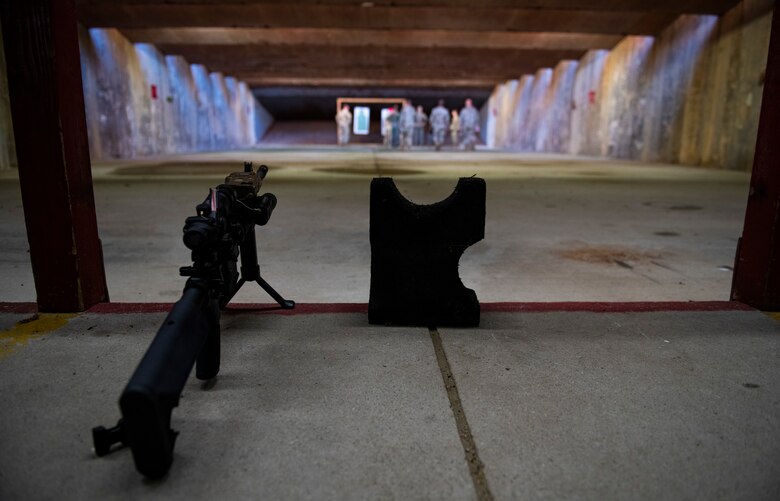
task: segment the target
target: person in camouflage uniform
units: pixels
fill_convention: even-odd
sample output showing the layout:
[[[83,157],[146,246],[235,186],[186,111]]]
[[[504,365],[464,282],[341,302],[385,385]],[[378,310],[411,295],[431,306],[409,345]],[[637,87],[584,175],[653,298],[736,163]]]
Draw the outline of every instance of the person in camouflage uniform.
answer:
[[[477,135],[480,130],[480,115],[476,108],[474,107],[471,99],[466,99],[464,108],[460,111],[460,139],[462,148],[468,150],[474,150],[477,142]]]
[[[416,146],[423,146],[425,143],[425,134],[426,126],[428,122],[428,116],[424,112],[422,106],[417,106],[415,116],[414,129],[413,144]]]
[[[450,131],[451,135],[452,145],[456,147],[460,141],[458,141],[460,126],[460,120],[457,109],[451,110]]]
[[[410,101],[406,101],[401,109],[399,125],[400,129],[400,147],[402,150],[411,148],[415,123],[415,111]]]
[[[387,120],[389,128],[390,139],[389,140],[389,145],[391,148],[395,148],[399,146],[399,131],[400,113],[398,107],[398,105],[394,105],[391,113],[387,116]]]
[[[393,108],[389,108],[389,112],[386,116],[383,121],[382,128],[382,133],[384,142],[384,146],[388,148],[392,147],[392,132],[393,126],[391,122],[390,117],[394,112]]]
[[[439,100],[438,104],[431,112],[429,120],[433,135],[433,142],[437,151],[440,150],[445,140],[446,134],[450,126],[450,116],[448,111],[444,106],[444,100]]]
[[[336,114],[335,118],[337,125],[337,138],[339,146],[344,146],[349,142],[350,134],[350,130],[352,123],[352,115],[349,110],[349,105],[344,105],[342,109]]]

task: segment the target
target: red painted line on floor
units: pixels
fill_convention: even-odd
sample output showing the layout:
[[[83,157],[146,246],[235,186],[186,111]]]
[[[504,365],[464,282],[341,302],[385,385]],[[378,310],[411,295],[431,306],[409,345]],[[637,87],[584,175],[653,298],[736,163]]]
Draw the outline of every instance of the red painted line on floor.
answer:
[[[749,306],[735,301],[689,301],[685,302],[513,302],[481,303],[481,311],[485,313],[501,312],[506,313],[586,312],[607,313],[625,313],[683,311],[697,312],[718,311],[755,311]],[[312,314],[366,313],[369,306],[365,303],[299,303],[293,310],[284,310],[274,304],[238,303],[229,305],[224,312],[228,314],[240,312],[287,315]],[[169,312],[173,303],[101,303],[88,310],[90,313],[109,314],[158,313]],[[0,302],[0,313],[37,313],[37,303],[20,303]]]
[[[753,307],[734,301],[676,301],[674,302],[517,302],[495,303],[481,303],[481,312],[531,312],[535,313],[554,312],[580,312],[615,313],[654,312],[679,311],[704,312],[709,311],[754,311]]]
[[[297,303],[294,309],[288,310],[281,309],[277,304],[236,303],[229,304],[224,313],[244,312],[289,315],[302,314],[331,313],[367,313],[369,306],[365,303]],[[173,303],[101,303],[90,309],[89,313],[114,313],[118,314],[137,313],[149,313],[168,312],[172,307]]]
[[[26,314],[37,313],[38,310],[37,303],[21,302],[17,303],[5,302],[0,302],[0,313],[17,313]]]
[[[337,313],[368,313],[368,303],[300,303],[296,305],[294,309],[281,309],[277,304],[262,304],[240,303],[233,305],[229,305],[226,311],[231,312],[247,311],[261,313],[269,313],[285,315],[306,314]]]
[[[88,312],[93,313],[118,314],[141,313],[154,313],[169,312],[174,303],[99,303],[88,310]]]

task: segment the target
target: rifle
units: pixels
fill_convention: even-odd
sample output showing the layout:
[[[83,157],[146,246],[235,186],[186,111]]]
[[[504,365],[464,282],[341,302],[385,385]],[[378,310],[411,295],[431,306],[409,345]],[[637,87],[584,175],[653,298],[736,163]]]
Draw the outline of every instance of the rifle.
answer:
[[[178,433],[171,428],[172,409],[178,405],[180,396],[194,364],[198,380],[208,381],[217,377],[220,365],[220,312],[246,282],[254,281],[284,309],[293,309],[296,303],[282,297],[260,276],[254,226],[263,226],[268,222],[278,200],[270,193],[257,196],[269,168],[263,165],[254,173],[252,163],[245,162],[244,171],[231,173],[219,187],[209,190],[209,196],[196,207],[196,216],[188,217],[183,228],[183,242],[192,252],[193,265],[180,268],[180,275],[188,277],[181,299],[173,306],[121,395],[119,402],[122,417],[114,427],[107,429],[101,425],[92,429],[95,454],[101,457],[123,446],[131,447],[136,469],[150,479],[160,478],[168,472],[173,460],[173,449]],[[239,256],[241,261],[240,276],[236,266]]]

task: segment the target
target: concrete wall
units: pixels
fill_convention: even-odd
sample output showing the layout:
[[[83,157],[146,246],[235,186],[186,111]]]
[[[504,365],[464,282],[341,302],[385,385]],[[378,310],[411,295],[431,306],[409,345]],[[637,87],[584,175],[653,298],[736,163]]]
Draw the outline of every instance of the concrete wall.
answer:
[[[3,170],[17,167],[13,129],[12,125],[6,67],[1,26],[0,28],[0,170]]]
[[[117,29],[80,29],[79,33],[86,113],[92,159],[130,158],[151,155],[227,149],[252,146],[265,134],[273,119],[254,98],[247,84],[218,73],[211,73],[202,65],[191,65],[180,56],[165,56],[151,44],[131,44]],[[153,95],[152,86],[156,87],[156,99]]]
[[[734,168],[749,169],[752,163],[758,126],[771,25],[771,13],[766,13],[765,5],[771,1],[744,1],[721,20],[718,39],[708,53],[707,71],[696,84],[702,88],[701,100],[691,102],[685,138],[690,147],[685,151],[685,159],[692,163],[707,165],[722,165]],[[716,102],[720,106],[711,106]]]
[[[563,61],[554,69],[547,68],[497,87],[486,106],[492,107],[482,115],[491,119],[486,144],[536,152],[557,152],[711,166],[742,170],[751,170],[756,137],[771,24],[771,0],[745,0],[721,18],[710,16],[681,16],[658,37],[627,37],[610,51],[590,51],[580,61]]]

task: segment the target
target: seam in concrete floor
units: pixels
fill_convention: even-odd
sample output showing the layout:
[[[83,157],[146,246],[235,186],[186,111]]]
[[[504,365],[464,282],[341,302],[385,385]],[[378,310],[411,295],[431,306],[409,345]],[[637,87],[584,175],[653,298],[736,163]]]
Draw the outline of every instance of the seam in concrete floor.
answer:
[[[485,474],[485,466],[480,457],[458,392],[457,385],[438,331],[434,326],[429,331],[438,367],[453,416],[475,492],[478,501],[493,501],[494,497],[491,492]],[[65,325],[71,319],[82,315],[78,313],[70,314],[36,314],[19,321],[11,328],[0,332],[0,360],[14,352],[17,348],[27,344],[31,340],[54,332]],[[129,313],[127,306],[131,306],[131,310],[141,310],[145,313],[154,313],[167,310],[172,305],[155,303],[134,305],[111,303],[104,303],[91,313],[99,312],[106,314]],[[316,312],[344,313],[356,309],[364,309],[366,305],[325,305]],[[1,303],[0,309],[7,312],[15,309],[25,309],[30,307],[30,303],[19,303],[15,305],[8,303]],[[216,378],[201,384],[201,389],[207,390],[214,386]],[[259,309],[260,312],[273,312],[277,308],[268,307]],[[315,313],[304,309],[303,313]],[[251,312],[244,309],[244,313]]]
[[[436,328],[430,328],[429,331],[437,361],[449,402],[464,451],[465,457],[474,486],[478,501],[490,501],[494,499],[489,487],[485,473],[485,467],[479,456],[475,441],[466,417],[457,387],[457,385],[444,349],[440,335]]]

